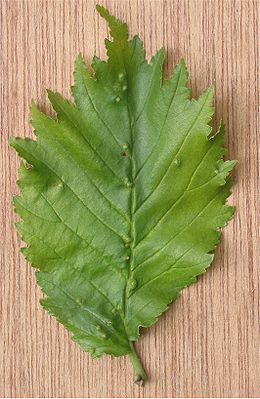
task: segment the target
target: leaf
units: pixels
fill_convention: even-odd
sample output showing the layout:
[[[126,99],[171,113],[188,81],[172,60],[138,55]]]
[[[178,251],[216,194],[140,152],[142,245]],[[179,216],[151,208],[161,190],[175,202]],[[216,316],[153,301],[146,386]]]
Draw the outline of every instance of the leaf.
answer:
[[[20,166],[18,185],[22,194],[14,198],[15,210],[22,220],[17,227],[27,246],[21,251],[37,270],[37,281],[45,295],[41,305],[73,334],[73,340],[95,357],[107,354],[118,356],[129,354],[135,369],[137,382],[141,383],[146,377],[132,345],[139,338],[139,326],[148,327],[152,325],[183,288],[194,282],[212,262],[214,250],[219,241],[221,228],[232,217],[234,208],[225,204],[230,192],[229,173],[236,162],[223,160],[224,124],[214,136],[209,123],[213,114],[213,87],[208,88],[197,100],[190,98],[190,91],[187,87],[188,74],[183,59],[177,64],[170,79],[162,79],[162,67],[164,60],[164,49],[159,50],[149,64],[145,59],[142,43],[137,36],[129,41],[127,26],[109,14],[105,8],[97,6],[98,13],[107,20],[113,41],[105,40],[109,60],[103,61],[94,56],[91,72],[80,55],[76,60],[74,85],[72,91],[75,104],[63,99],[59,94],[49,91],[49,99],[57,115],[56,120],[39,111],[34,103],[31,109],[32,119],[36,140],[15,138],[10,143],[26,162]]]

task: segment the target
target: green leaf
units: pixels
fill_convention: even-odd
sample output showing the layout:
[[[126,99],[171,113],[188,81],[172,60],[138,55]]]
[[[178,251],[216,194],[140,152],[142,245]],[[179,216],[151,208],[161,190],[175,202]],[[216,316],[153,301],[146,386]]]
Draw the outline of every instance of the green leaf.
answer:
[[[213,114],[213,87],[208,88],[197,100],[190,98],[190,91],[187,87],[188,74],[183,59],[177,64],[170,79],[162,80],[162,67],[164,60],[164,49],[159,50],[149,64],[145,59],[142,43],[137,36],[129,41],[127,26],[109,14],[105,8],[97,6],[98,12],[107,20],[113,41],[105,40],[109,60],[103,61],[94,56],[91,72],[80,55],[75,62],[75,82],[72,88],[74,103],[64,100],[59,94],[49,91],[49,99],[57,115],[57,120],[45,115],[33,104],[31,109],[32,119],[36,140],[15,138],[10,143],[26,162],[20,166],[18,185],[22,194],[14,198],[15,209],[21,219],[17,226],[23,240],[28,246],[21,251],[37,270],[37,281],[45,295],[41,305],[73,334],[73,340],[96,358],[104,353],[118,356],[129,354],[135,369],[137,383],[145,379],[145,374],[134,350],[133,343],[139,338],[139,326],[148,327],[152,325],[183,288],[194,282],[212,262],[214,250],[219,241],[221,228],[232,216],[234,209],[225,204],[230,192],[229,173],[236,162],[223,160],[224,124],[214,136],[209,123]]]

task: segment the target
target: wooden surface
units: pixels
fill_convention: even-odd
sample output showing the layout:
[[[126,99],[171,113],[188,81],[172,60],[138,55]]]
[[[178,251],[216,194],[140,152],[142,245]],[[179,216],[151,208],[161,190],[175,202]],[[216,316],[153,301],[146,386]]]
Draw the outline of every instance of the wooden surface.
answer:
[[[167,51],[166,72],[181,56],[185,58],[189,69],[191,86],[195,95],[211,83],[216,85],[216,121],[223,117],[227,126],[226,142],[230,158],[240,161],[234,173],[234,187],[231,202],[237,206],[236,218],[226,228],[212,268],[198,283],[184,290],[182,295],[156,325],[144,332],[137,347],[150,378],[145,388],[132,385],[132,369],[128,359],[105,357],[94,361],[69,339],[69,334],[42,310],[39,304],[40,291],[36,286],[33,271],[19,252],[20,240],[14,228],[15,218],[11,206],[12,195],[17,192],[16,179],[19,161],[14,152],[8,148],[8,135],[33,136],[29,123],[29,105],[32,98],[46,108],[45,87],[57,90],[68,96],[75,56],[81,51],[89,62],[94,53],[104,56],[103,38],[107,35],[106,24],[96,15],[95,1],[27,0],[4,0],[1,4],[1,40],[2,44],[1,87],[2,104],[1,117],[1,209],[3,221],[0,226],[2,237],[0,292],[1,296],[0,363],[0,392],[2,397],[166,397],[260,397],[259,326],[259,232],[257,224],[259,219],[259,133],[257,125],[257,86],[257,15],[260,3],[253,0],[132,0],[102,1],[113,13],[127,21],[132,34],[138,33],[144,41],[148,58],[163,44]]]

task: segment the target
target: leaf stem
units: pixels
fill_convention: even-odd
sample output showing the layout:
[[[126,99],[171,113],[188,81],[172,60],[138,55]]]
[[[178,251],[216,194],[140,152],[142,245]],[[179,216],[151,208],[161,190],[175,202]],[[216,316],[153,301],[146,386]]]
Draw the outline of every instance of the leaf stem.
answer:
[[[147,376],[141,363],[136,353],[133,342],[130,342],[130,345],[131,351],[129,354],[133,367],[135,374],[135,378],[134,383],[140,386],[142,386],[147,378]]]

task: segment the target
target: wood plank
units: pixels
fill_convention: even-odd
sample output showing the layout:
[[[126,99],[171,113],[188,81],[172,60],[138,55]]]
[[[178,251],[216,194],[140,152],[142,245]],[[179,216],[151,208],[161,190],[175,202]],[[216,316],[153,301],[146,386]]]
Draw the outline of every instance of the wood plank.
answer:
[[[155,326],[144,332],[137,346],[150,378],[145,388],[132,385],[132,369],[128,359],[105,357],[94,361],[69,339],[69,334],[42,310],[38,301],[41,295],[36,285],[32,269],[19,253],[20,241],[14,227],[15,218],[11,205],[12,195],[18,192],[16,185],[18,158],[8,146],[8,136],[33,136],[29,123],[29,105],[32,98],[49,111],[44,88],[51,88],[69,96],[69,86],[72,82],[73,63],[77,53],[82,52],[89,63],[94,53],[104,57],[103,39],[107,34],[106,24],[97,15],[94,0],[1,0],[1,7],[1,131],[1,240],[4,244],[1,252],[0,307],[0,396],[5,397],[226,397],[254,397],[260,395],[259,327],[259,138],[259,123],[257,119],[259,83],[257,74],[259,1],[249,0],[116,0],[99,1],[116,15],[127,21],[132,34],[138,33],[144,41],[148,59],[162,44],[167,50],[166,74],[180,57],[184,57],[189,68],[191,86],[196,96],[212,82],[216,87],[216,117],[214,125],[223,117],[227,126],[226,142],[230,158],[240,161],[234,173],[235,183],[231,202],[237,206],[236,216],[224,231],[222,242],[211,270],[194,285],[183,291],[182,295]]]

